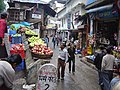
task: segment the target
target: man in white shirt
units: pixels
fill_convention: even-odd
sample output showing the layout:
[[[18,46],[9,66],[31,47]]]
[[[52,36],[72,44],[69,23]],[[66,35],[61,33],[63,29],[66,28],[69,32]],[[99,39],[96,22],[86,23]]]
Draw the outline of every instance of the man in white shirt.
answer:
[[[104,90],[109,90],[109,88],[108,88],[111,81],[113,77],[113,66],[115,59],[115,58],[112,54],[112,49],[113,48],[109,47],[106,49],[107,53],[104,57],[103,56],[101,69],[102,73],[103,85]]]
[[[12,90],[13,82],[15,75],[15,71],[14,70],[17,66],[18,65],[22,62],[22,59],[20,55],[18,55],[14,54],[16,55],[12,55],[6,60],[8,61],[4,61],[0,60],[0,90]]]
[[[68,53],[66,47],[65,49],[66,45],[62,43],[60,47],[58,59],[58,81],[60,78],[60,72],[61,74],[61,80],[64,80],[64,75],[66,63],[68,60]],[[60,70],[61,67],[61,72]]]

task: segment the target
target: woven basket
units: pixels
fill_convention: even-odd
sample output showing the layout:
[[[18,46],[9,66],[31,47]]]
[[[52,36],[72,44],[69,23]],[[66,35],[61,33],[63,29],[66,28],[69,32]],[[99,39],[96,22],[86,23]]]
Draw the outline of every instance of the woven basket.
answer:
[[[46,55],[36,54],[32,52],[31,51],[32,57],[33,57],[41,59],[50,59],[53,55],[54,54],[50,55]]]

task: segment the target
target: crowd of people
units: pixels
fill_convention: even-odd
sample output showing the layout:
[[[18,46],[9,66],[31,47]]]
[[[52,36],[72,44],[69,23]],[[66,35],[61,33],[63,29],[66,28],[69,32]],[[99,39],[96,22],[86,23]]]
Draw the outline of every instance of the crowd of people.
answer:
[[[118,90],[120,89],[120,84],[119,86],[116,84],[119,84],[120,82],[120,76],[119,78],[120,72],[120,63],[115,64],[115,57],[112,52],[112,49],[114,49],[110,46],[106,47],[106,48],[102,45],[100,45],[99,50],[95,56],[95,58],[94,63],[98,71],[99,79],[99,85],[101,86],[102,90]],[[113,78],[114,75],[112,74],[116,73],[117,75],[118,76]],[[115,86],[119,87],[119,89],[114,89],[117,87]],[[116,68],[113,67],[116,66]]]

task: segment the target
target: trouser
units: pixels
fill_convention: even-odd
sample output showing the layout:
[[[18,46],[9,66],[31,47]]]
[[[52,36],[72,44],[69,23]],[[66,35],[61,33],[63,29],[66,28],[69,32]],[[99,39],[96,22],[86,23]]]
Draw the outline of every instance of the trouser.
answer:
[[[71,60],[70,58],[69,63],[69,72],[71,72],[71,64],[72,64],[72,72],[75,72],[75,59]],[[71,62],[72,62],[72,63],[71,63]]]
[[[113,71],[107,70],[105,71],[103,71],[102,74],[103,83],[104,87],[103,85],[104,90],[110,90],[109,86],[111,81],[113,77]]]
[[[98,70],[99,82],[100,85],[103,81],[102,78],[102,74],[101,70]]]
[[[65,61],[64,61],[60,59],[58,59],[58,79],[60,79],[60,74],[62,78],[64,78],[65,68]]]
[[[55,48],[55,44],[57,43],[53,42],[53,48]]]
[[[1,53],[3,54],[0,54],[0,60],[1,59],[7,58],[8,56],[7,51],[5,45],[3,46],[1,45],[2,43],[2,38],[0,38],[0,52]]]

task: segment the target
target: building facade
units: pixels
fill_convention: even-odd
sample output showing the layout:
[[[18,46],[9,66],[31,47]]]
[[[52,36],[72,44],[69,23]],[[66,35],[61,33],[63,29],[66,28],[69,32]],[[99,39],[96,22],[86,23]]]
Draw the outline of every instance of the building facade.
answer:
[[[58,14],[58,19],[60,22],[58,25],[58,32],[61,32],[62,34],[63,40],[65,36],[66,37],[67,37],[69,41],[73,36],[74,40],[78,40],[79,41],[79,45],[77,45],[79,49],[83,47],[82,46],[81,43],[83,42],[81,38],[82,38],[81,34],[84,29],[80,30],[81,28],[80,29],[77,27],[81,26],[82,22],[77,19],[78,17],[84,15],[86,12],[85,8],[85,4],[87,0],[68,0],[66,4],[65,4],[63,9],[59,12],[58,12],[57,16]],[[85,45],[84,46],[85,48]]]

